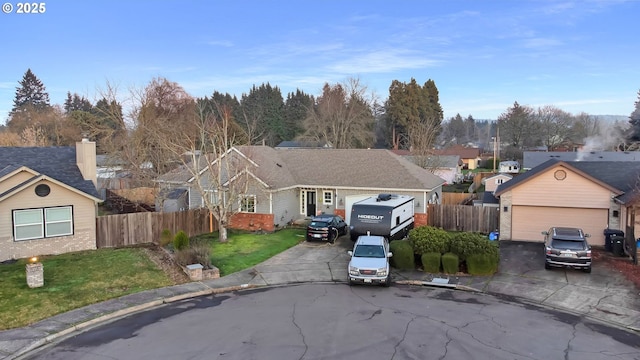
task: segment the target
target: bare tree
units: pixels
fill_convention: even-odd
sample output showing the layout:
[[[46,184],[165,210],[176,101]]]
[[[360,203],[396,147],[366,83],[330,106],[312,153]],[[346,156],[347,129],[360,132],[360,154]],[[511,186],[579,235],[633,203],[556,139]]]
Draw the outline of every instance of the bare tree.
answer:
[[[212,113],[207,113],[199,107],[194,115],[198,133],[196,137],[180,139],[180,141],[170,137],[158,142],[177,158],[181,159],[181,170],[188,172],[192,178],[193,189],[201,195],[204,205],[216,220],[218,225],[220,242],[226,242],[228,237],[227,230],[231,217],[241,211],[250,211],[255,209],[257,199],[247,194],[251,191],[254,195],[262,188],[259,182],[253,175],[256,165],[251,159],[250,154],[242,153],[235,147],[241,145],[237,141],[231,117],[230,109],[221,109],[216,113],[221,114],[221,118],[215,118]]]
[[[533,116],[538,122],[540,126],[542,141],[549,151],[564,141],[570,133],[572,121],[572,115],[554,106],[544,106],[536,110]]]
[[[371,147],[375,141],[375,135],[374,131],[375,121],[373,110],[373,97],[366,95],[366,87],[362,86],[358,79],[349,79],[346,83],[333,85],[325,84],[322,95],[318,97],[315,106],[309,110],[305,123],[306,132],[299,139],[311,140],[319,142],[328,142],[335,148],[362,148]]]
[[[407,140],[410,145],[411,143],[410,151],[414,158],[414,162],[425,169],[434,170],[442,165],[438,157],[433,157],[433,147],[439,135],[441,123],[439,119],[434,117],[429,117],[419,122],[414,122],[407,125]]]

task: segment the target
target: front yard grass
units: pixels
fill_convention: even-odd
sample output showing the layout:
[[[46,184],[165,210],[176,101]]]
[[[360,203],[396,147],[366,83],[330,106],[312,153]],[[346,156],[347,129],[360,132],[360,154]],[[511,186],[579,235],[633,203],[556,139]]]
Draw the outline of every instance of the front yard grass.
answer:
[[[44,287],[30,289],[27,285],[25,266],[29,260],[23,259],[11,264],[0,264],[0,330],[25,326],[54,315],[95,303],[141,291],[173,285],[171,278],[152,261],[141,248],[123,248],[121,249],[103,249],[52,256],[44,256],[39,259],[44,269]],[[209,233],[196,236],[191,241],[204,241],[211,245],[212,264],[220,269],[221,277],[253,266],[299,243],[304,240],[304,229],[290,228],[267,234],[250,233],[230,230],[228,243],[219,243],[217,233]]]
[[[289,228],[270,233],[260,234],[230,230],[228,234],[228,242],[224,243],[219,242],[217,232],[198,235],[193,238],[191,242],[209,242],[211,245],[211,263],[220,270],[220,276],[228,275],[248,268],[258,264],[289,248],[290,248],[304,241],[305,229]]]
[[[24,326],[54,315],[94,303],[145,290],[171,285],[171,281],[166,274],[155,265],[144,253],[142,249],[133,248],[105,249],[42,257],[38,260],[43,263],[44,279],[44,287],[30,289],[27,285],[25,267],[27,260],[20,260],[12,264],[0,264],[0,330]]]

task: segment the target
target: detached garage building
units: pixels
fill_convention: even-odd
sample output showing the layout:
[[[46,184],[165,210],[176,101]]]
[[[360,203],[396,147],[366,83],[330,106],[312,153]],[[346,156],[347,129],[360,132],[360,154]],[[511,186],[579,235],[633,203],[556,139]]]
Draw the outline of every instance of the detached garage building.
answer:
[[[591,235],[589,242],[593,245],[604,245],[605,239],[602,231],[607,228],[625,231],[626,226],[634,226],[631,207],[640,189],[640,162],[578,161],[563,161],[551,159],[501,185],[495,190],[495,196],[500,198],[500,240],[535,241],[543,242],[541,233],[553,226],[578,227]]]

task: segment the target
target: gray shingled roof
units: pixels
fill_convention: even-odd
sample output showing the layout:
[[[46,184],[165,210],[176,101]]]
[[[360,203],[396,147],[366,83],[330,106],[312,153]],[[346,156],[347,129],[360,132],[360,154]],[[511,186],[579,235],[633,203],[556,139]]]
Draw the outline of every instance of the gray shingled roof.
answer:
[[[592,151],[570,152],[545,152],[525,151],[523,154],[523,168],[528,169],[532,169],[548,160],[553,159],[570,162],[575,161],[640,161],[640,151],[629,152],[615,151]]]
[[[237,149],[259,166],[250,166],[250,171],[271,188],[276,189],[298,186],[365,188],[412,189],[418,190],[435,188],[445,183],[441,178],[403,158],[387,150],[372,149],[276,149],[265,146],[241,146]],[[187,181],[191,176],[183,169],[177,169],[160,177],[159,180]]]
[[[531,178],[560,163],[564,163],[568,166],[572,167],[587,174],[592,177],[624,193],[616,198],[623,203],[633,199],[638,189],[640,189],[639,183],[640,175],[640,161],[563,161],[556,159],[551,159],[530,170],[525,172],[502,184],[496,189],[496,194],[501,194],[517,185],[526,181]]]
[[[99,195],[92,181],[84,179],[76,163],[76,151],[75,147],[0,147],[0,175],[5,175],[14,170],[22,166],[27,167],[41,174],[56,180],[74,188],[89,195],[99,199]]]
[[[414,163],[420,159],[420,162],[424,161],[428,164],[432,164],[431,167],[438,168],[457,168],[460,164],[461,160],[459,155],[436,155],[428,156],[427,159],[422,158],[422,160],[414,155],[404,155],[408,160]]]

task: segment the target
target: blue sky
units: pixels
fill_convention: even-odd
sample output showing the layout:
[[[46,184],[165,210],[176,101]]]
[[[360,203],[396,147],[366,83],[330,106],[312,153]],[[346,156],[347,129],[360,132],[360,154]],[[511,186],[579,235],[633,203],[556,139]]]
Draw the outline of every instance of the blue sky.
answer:
[[[105,88],[107,82],[117,86],[120,99],[126,103],[131,89],[142,89],[153,77],[164,77],[181,85],[194,97],[209,95],[215,90],[240,96],[256,84],[269,83],[280,88],[284,97],[297,88],[317,96],[325,82],[334,83],[356,78],[381,100],[386,99],[392,79],[408,83],[412,77],[422,84],[431,78],[435,81],[446,119],[459,114],[480,119],[495,119],[515,102],[533,107],[552,105],[573,113],[585,112],[595,115],[629,115],[633,110],[640,84],[640,76],[637,16],[640,12],[640,1],[607,0],[591,1],[457,1],[355,0],[325,1],[122,1],[118,0],[66,1],[45,1],[46,13],[36,14],[0,13],[0,122],[4,121],[11,108],[18,82],[29,67],[43,81],[53,103],[62,104],[68,90],[83,95],[95,102],[98,90]]]

